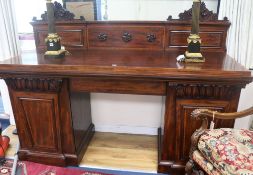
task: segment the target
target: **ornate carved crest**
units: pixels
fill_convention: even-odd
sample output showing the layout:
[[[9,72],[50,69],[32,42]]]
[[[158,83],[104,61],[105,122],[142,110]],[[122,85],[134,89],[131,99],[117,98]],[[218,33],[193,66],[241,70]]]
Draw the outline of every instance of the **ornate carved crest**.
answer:
[[[203,1],[200,6],[200,20],[203,21],[207,21],[218,20],[218,15],[212,11],[208,10],[205,3]],[[192,18],[192,8],[179,14],[179,19],[182,20],[191,20]]]
[[[54,4],[54,13],[55,19],[56,21],[65,20],[73,20],[75,16],[74,14],[67,10],[63,8],[63,6],[59,3],[55,1]],[[45,10],[45,13],[41,15],[42,21],[47,21],[47,13]],[[35,21],[38,19],[34,18],[33,17],[33,21]]]
[[[200,6],[200,21],[213,21],[218,20],[218,15],[215,13],[214,13],[208,9],[207,8],[205,3],[203,1]],[[191,20],[192,18],[192,8],[188,9],[190,10],[185,10],[184,12],[179,14],[179,20]],[[168,21],[171,20],[172,20],[172,16],[169,16],[167,19]],[[225,21],[228,20],[226,17],[224,19]]]
[[[58,79],[42,78],[6,78],[5,80],[9,87],[17,91],[37,91],[56,92],[60,91],[62,83],[62,79]]]

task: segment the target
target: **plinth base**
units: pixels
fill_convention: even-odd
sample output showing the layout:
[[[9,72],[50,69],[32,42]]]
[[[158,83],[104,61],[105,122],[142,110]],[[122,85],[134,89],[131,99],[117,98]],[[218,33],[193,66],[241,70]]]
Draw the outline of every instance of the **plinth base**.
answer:
[[[66,50],[60,49],[62,50],[54,51],[46,51],[44,57],[47,58],[63,58],[65,56]]]
[[[187,51],[186,51],[184,55],[185,56],[185,60],[183,61],[188,62],[205,62],[205,58],[203,57],[201,53],[191,53]]]

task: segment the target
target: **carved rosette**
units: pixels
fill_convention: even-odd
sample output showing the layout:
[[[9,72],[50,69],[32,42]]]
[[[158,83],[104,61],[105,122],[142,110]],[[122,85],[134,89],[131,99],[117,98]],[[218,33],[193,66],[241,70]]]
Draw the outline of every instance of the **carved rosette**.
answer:
[[[48,92],[59,92],[61,88],[62,84],[62,79],[41,78],[40,78],[5,78],[5,81],[9,88],[16,91],[31,91]]]
[[[176,89],[176,96],[179,98],[188,98],[197,99],[201,98],[218,99],[230,99],[232,95],[233,97],[234,87],[227,85],[220,85],[202,84],[191,84],[175,83],[171,82],[170,84],[169,82],[169,86],[174,86]]]

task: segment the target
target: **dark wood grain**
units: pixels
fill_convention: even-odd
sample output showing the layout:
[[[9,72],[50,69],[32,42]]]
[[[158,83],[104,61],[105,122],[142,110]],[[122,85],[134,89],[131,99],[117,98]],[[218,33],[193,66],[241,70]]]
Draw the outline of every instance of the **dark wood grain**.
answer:
[[[92,123],[91,112],[90,95],[89,93],[77,92],[71,91],[71,101],[72,109],[71,107],[72,113],[72,124],[74,135],[75,144],[75,148],[78,154],[78,162],[80,162],[81,161],[83,156],[94,133],[94,126]]]
[[[95,92],[114,93],[135,94],[158,95],[165,95],[166,93],[166,83],[159,82],[154,82],[139,80],[128,80],[114,79],[94,78],[72,78],[71,81],[70,85],[71,87],[71,91],[80,92]]]
[[[164,26],[160,26],[138,25],[140,26],[132,25],[116,25],[118,24],[111,25],[105,24],[97,25],[99,24],[95,25],[89,25],[88,28],[88,48],[137,48],[142,49],[146,48],[151,49],[158,49],[163,50],[164,48],[164,34],[165,30]],[[100,34],[103,33],[107,35],[107,39],[106,41],[102,41],[98,40],[98,35]],[[130,41],[124,41],[122,38],[125,32],[132,36]],[[148,35],[149,35],[152,34],[156,36],[156,39],[152,42],[148,41]]]
[[[189,148],[191,136],[192,135],[188,133],[193,133],[195,130],[195,128],[199,128],[201,124],[201,121],[191,120],[191,113],[194,109],[199,108],[207,108],[218,111],[228,111],[229,109],[229,103],[228,101],[208,100],[177,100],[176,108],[177,112],[176,131],[176,145],[174,145],[178,148],[176,152],[176,160],[179,161],[188,161]],[[220,127],[222,122],[222,121],[215,120],[215,127]],[[228,126],[229,127],[233,127],[233,122],[232,125]]]
[[[56,26],[56,29],[58,34],[61,38],[61,44],[67,48],[68,49],[83,49],[87,48],[86,35],[86,26],[78,23],[76,23],[74,24],[69,25],[65,26],[61,26],[63,25]],[[45,49],[46,48],[45,39],[47,36],[47,29],[48,31],[47,25],[43,24],[44,25],[38,24],[33,27],[36,49],[40,51]]]
[[[64,158],[65,165],[74,165],[78,164],[78,157],[81,155],[76,151],[75,146],[75,141],[73,137],[74,131],[72,125],[73,125],[72,118],[71,104],[70,97],[69,84],[69,80],[67,79],[63,79],[61,90],[58,94],[59,94],[58,101],[59,99],[59,105],[61,129],[62,147],[62,152],[64,155],[65,160]]]
[[[72,51],[71,54],[62,59],[45,59],[42,53],[35,54],[33,60],[26,60],[25,56],[16,57],[0,63],[0,76],[5,78],[5,74],[12,74],[27,75],[31,74],[35,75],[60,76],[72,77],[83,76],[121,77],[142,78],[157,78],[165,80],[168,79],[208,80],[216,80],[223,81],[238,82],[247,80],[249,83],[251,80],[251,72],[249,71],[239,64],[233,59],[224,53],[204,52],[203,54],[206,59],[206,63],[178,63],[175,58],[183,52],[144,51],[130,51],[91,50],[89,51]]]
[[[200,25],[200,31],[199,33],[202,41],[201,44],[201,50],[203,51],[222,52],[226,52],[226,42],[227,32],[230,25],[230,23],[226,21],[222,22],[224,23],[218,23],[210,25],[211,24],[206,23],[202,23],[202,25]],[[166,35],[167,33],[166,42],[167,44],[166,49],[169,50],[185,50],[187,46],[187,40],[185,39],[189,36],[191,29],[191,24],[187,24],[183,25],[167,25],[167,29]]]
[[[183,51],[187,45],[186,40],[191,30],[191,22],[189,21],[176,20],[164,21],[94,21],[92,22],[77,20],[71,21],[60,21],[56,22],[56,28],[57,32],[62,38],[62,44],[68,49],[91,49],[95,48],[106,49],[112,49],[151,50],[178,50]],[[200,23],[200,33],[202,41],[203,41],[202,50],[222,51],[226,51],[226,38],[228,29],[231,24],[227,21],[219,21],[206,21]],[[45,49],[44,40],[46,36],[47,27],[47,23],[39,21],[30,23],[33,25],[37,49],[41,51]],[[131,34],[131,41],[125,43],[122,39],[123,33],[127,33]],[[154,35],[156,39],[151,42],[146,38],[150,35]],[[106,34],[107,36],[106,40],[99,39],[100,34]]]
[[[27,160],[55,165],[78,165],[85,151],[94,132],[94,126],[91,119],[89,92],[140,94],[165,96],[165,114],[161,126],[161,134],[159,154],[158,171],[173,174],[184,174],[184,169],[188,156],[190,137],[192,133],[201,124],[190,119],[190,112],[196,108],[202,107],[229,112],[233,112],[237,110],[241,89],[253,80],[250,72],[226,54],[226,40],[227,30],[230,24],[228,21],[216,21],[202,22],[200,27],[203,44],[202,52],[206,62],[202,63],[180,63],[175,60],[177,56],[184,53],[186,44],[184,39],[190,30],[190,21],[173,20],[166,22],[87,22],[73,20],[68,22],[57,22],[57,29],[62,35],[64,43],[71,54],[61,59],[52,59],[44,58],[44,51],[43,38],[45,34],[46,22],[33,22],[37,49],[36,53],[25,54],[0,62],[0,77],[6,80],[10,94],[21,145],[18,155],[20,160]],[[233,127],[234,120],[218,120],[216,126],[227,127]],[[131,39],[123,41],[121,35],[125,32],[131,35]],[[42,123],[48,127],[36,127],[37,123]],[[149,39],[145,36],[151,33],[156,34]],[[39,115],[39,120],[33,115]],[[97,36],[102,33],[106,35]]]
[[[36,162],[41,162],[46,163],[50,162],[55,165],[65,166],[64,157],[62,153],[61,136],[61,129],[60,124],[58,96],[54,93],[46,93],[20,92],[14,91],[11,96],[12,102],[14,105],[13,110],[16,118],[17,128],[18,134],[20,138],[20,146],[19,157],[24,160],[33,160]],[[47,160],[42,160],[36,159],[41,156],[49,158]]]

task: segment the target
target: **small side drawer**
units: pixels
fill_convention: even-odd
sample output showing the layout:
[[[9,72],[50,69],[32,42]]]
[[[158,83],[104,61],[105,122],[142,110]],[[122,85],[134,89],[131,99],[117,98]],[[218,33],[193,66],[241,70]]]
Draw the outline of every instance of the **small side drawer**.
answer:
[[[79,26],[60,26],[56,27],[57,32],[58,34],[61,38],[61,44],[67,49],[86,49],[86,42],[85,44],[86,36],[86,27],[85,27],[81,25]],[[36,41],[36,45],[38,49],[42,49],[46,48],[45,41],[45,39],[47,36],[48,31],[47,26],[43,26],[43,27],[34,30]]]
[[[204,25],[200,25],[200,30],[199,34],[201,38],[202,42],[201,43],[201,49],[206,51],[225,52],[226,50],[226,44],[227,26],[215,25],[210,25],[206,26]],[[188,44],[187,43],[187,37],[190,35],[191,27],[190,25],[186,25],[184,26],[168,26],[166,30],[166,36],[167,34],[166,41],[166,50],[171,50],[169,51],[178,50],[186,51],[185,50]]]
[[[144,48],[151,49],[163,49],[164,47],[164,30],[165,30],[163,26],[132,26],[112,25],[108,26],[104,24],[105,25],[100,25],[92,26],[88,27],[88,47],[91,48],[98,48],[96,47],[103,48],[135,48],[140,49]]]

